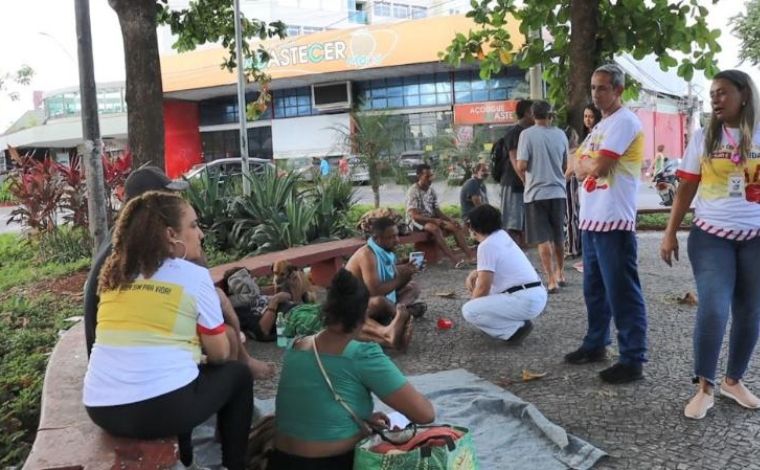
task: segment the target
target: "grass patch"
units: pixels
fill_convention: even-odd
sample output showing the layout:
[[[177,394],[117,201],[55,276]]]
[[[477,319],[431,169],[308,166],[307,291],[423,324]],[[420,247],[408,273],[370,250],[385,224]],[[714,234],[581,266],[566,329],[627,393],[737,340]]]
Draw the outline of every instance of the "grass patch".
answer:
[[[0,303],[0,468],[23,464],[33,443],[40,416],[40,400],[48,356],[57,342],[59,330],[71,325],[64,319],[81,313],[79,303],[65,296],[40,295],[32,298],[17,296]]]
[[[62,263],[57,263],[39,255],[40,250],[36,242],[31,242],[16,234],[1,234],[0,239],[0,293],[10,288],[49,278],[56,278],[76,272],[90,266],[90,257],[81,257]]]
[[[660,229],[664,230],[666,227],[670,216],[670,212],[664,212],[660,213],[655,213],[637,214],[637,227],[644,229]],[[686,228],[691,226],[693,219],[693,213],[687,213],[684,218],[681,227]]]

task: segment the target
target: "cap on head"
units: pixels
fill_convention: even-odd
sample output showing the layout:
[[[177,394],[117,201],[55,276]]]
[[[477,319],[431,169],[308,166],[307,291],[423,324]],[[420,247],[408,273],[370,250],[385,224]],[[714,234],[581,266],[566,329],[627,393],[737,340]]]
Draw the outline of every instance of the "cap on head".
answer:
[[[125,198],[127,201],[144,193],[150,191],[179,191],[187,189],[189,185],[186,181],[178,180],[174,181],[169,179],[164,172],[154,166],[146,166],[133,171],[127,178],[124,185],[125,191]]]

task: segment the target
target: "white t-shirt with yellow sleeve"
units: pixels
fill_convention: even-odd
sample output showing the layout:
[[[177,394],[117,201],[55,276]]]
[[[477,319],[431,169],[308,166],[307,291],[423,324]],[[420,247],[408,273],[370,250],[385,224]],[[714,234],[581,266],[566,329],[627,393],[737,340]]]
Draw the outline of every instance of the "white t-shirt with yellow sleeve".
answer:
[[[746,240],[760,236],[760,125],[755,130],[751,149],[746,162],[733,163],[730,157],[735,153],[734,144],[740,141],[740,133],[738,129],[724,129],[731,135],[730,139],[722,132],[720,145],[709,160],[705,160],[704,130],[700,129],[696,131],[688,145],[677,174],[679,178],[700,183],[695,203],[695,225],[710,234],[733,240]]]
[[[578,159],[594,159],[604,156],[618,161],[608,176],[597,178],[590,176],[585,179],[579,189],[580,211],[580,230],[603,232],[615,230],[635,231],[636,200],[643,161],[644,139],[641,122],[635,114],[627,108],[622,107],[614,113],[602,119],[595,127],[579,147],[576,153]]]
[[[89,407],[124,405],[150,399],[178,389],[192,382],[199,374],[198,365],[201,354],[199,334],[213,335],[225,333],[219,298],[207,269],[181,259],[167,259],[150,279],[138,278],[125,289],[101,293],[96,331],[96,337],[84,381],[83,402]]]

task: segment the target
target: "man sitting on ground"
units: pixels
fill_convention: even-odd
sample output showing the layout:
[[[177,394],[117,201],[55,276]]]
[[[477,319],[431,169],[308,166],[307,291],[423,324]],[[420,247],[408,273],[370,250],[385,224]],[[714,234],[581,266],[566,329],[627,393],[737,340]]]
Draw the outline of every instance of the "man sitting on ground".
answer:
[[[477,258],[477,269],[471,272],[465,283],[466,287],[472,294],[472,298],[462,308],[463,318],[489,335],[513,343],[518,343],[530,333],[533,327],[532,320],[543,311],[547,301],[547,293],[537,273],[525,255],[513,240],[501,227],[501,214],[497,209],[489,205],[483,205],[476,208],[470,213],[469,224],[474,237],[479,242]]]
[[[373,220],[372,235],[366,245],[353,254],[345,268],[363,282],[367,287],[371,295],[367,311],[367,319],[362,329],[360,336],[385,346],[403,349],[408,345],[412,328],[409,316],[420,317],[427,308],[423,302],[416,302],[421,290],[411,279],[419,269],[414,263],[408,262],[396,265],[395,247],[399,244],[398,229],[395,223],[388,216]]]
[[[406,202],[406,208],[412,230],[425,231],[432,235],[437,245],[456,268],[464,267],[466,263],[474,263],[474,254],[466,242],[464,228],[453,219],[445,215],[440,209],[436,193],[432,186],[434,177],[431,167],[425,163],[417,166],[417,183],[412,185],[407,193]],[[465,254],[465,260],[459,260],[446,243],[445,236],[454,235],[457,244]]]

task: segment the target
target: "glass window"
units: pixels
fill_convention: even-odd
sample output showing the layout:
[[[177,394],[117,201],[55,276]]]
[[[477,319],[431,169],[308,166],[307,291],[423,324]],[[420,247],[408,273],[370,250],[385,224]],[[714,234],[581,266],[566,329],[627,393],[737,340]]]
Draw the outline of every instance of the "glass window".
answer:
[[[463,103],[485,101],[498,101],[518,98],[515,94],[515,90],[522,85],[526,85],[522,75],[512,68],[508,68],[489,80],[481,80],[477,71],[460,71],[455,73],[454,94],[456,103]]]
[[[273,95],[274,113],[277,118],[303,116],[307,116],[315,114],[311,104],[311,91],[310,87],[302,87],[300,88],[275,91]]]
[[[305,26],[302,28],[303,34],[311,34],[323,31],[326,29],[322,27]]]
[[[409,18],[409,6],[405,4],[393,4],[393,17],[403,19]]]
[[[297,25],[288,25],[287,28],[287,36],[299,36],[301,33],[301,27]]]
[[[391,7],[390,3],[384,2],[378,2],[374,4],[374,13],[376,16],[391,17]]]
[[[411,8],[412,14],[412,18],[414,19],[418,19],[427,17],[427,7],[413,6]]]

